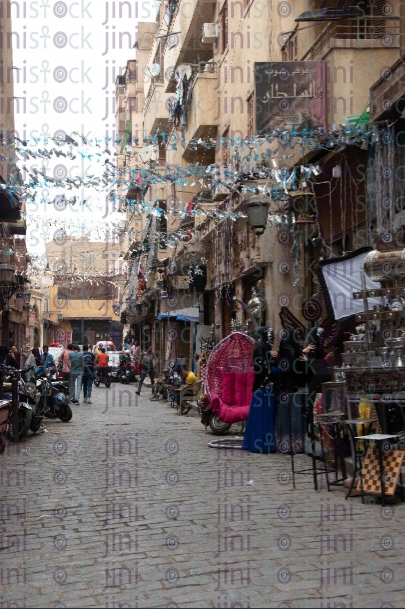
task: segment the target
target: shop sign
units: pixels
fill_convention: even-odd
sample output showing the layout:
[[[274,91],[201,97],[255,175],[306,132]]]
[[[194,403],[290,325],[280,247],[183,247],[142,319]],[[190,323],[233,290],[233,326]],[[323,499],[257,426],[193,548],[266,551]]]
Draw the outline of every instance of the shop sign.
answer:
[[[299,62],[255,62],[255,102],[256,134],[265,135],[276,129],[294,131],[301,135],[304,129],[310,131],[318,127],[326,127],[325,69],[325,64],[321,61],[303,61]],[[285,145],[289,143],[289,136],[285,135]]]
[[[54,343],[58,343],[64,345],[66,348],[70,340],[70,333],[69,331],[59,330],[55,330],[54,333]]]

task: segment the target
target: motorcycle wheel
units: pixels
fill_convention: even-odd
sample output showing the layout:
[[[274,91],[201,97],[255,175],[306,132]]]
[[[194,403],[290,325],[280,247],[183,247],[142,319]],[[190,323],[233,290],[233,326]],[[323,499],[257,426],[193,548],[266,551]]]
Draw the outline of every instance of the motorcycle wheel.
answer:
[[[97,380],[95,380],[94,383],[95,386],[98,387],[100,386],[100,382]]]
[[[111,386],[111,382],[109,379],[105,384],[106,388],[110,388]]]
[[[60,420],[65,423],[69,422],[72,418],[72,411],[70,407],[71,406],[66,406],[63,411],[63,412],[58,413],[58,415],[57,415]]]
[[[19,432],[18,437],[19,441],[23,439],[26,435],[30,427],[32,419],[32,410],[27,409],[22,407],[18,409],[19,421]],[[13,426],[12,413],[9,422],[8,432],[8,436],[12,441],[13,437]]]
[[[217,417],[212,413],[212,414],[209,421],[209,425],[210,427],[212,432],[216,435],[222,435],[227,432],[230,428],[232,424],[225,423],[223,422]]]
[[[129,384],[129,378],[125,375],[121,376],[121,380],[120,378],[122,384]]]
[[[30,427],[31,431],[35,434],[36,433],[40,430],[41,424],[43,419],[38,417],[33,417],[31,422]]]

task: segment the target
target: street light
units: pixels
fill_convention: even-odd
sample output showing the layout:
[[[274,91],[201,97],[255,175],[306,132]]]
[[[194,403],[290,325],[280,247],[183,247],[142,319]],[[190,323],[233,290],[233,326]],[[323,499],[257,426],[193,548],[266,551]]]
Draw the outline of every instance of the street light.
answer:
[[[257,237],[263,234],[267,224],[267,222],[270,204],[269,200],[266,195],[255,195],[247,200],[247,215],[252,229]]]

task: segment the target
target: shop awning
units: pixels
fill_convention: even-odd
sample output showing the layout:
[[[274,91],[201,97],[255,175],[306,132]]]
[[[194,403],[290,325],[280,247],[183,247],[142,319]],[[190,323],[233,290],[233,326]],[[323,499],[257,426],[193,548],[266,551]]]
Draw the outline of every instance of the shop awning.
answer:
[[[187,321],[197,323],[199,322],[199,307],[190,307],[184,309],[165,312],[160,313],[157,318],[159,320],[166,320],[170,319],[180,321]]]

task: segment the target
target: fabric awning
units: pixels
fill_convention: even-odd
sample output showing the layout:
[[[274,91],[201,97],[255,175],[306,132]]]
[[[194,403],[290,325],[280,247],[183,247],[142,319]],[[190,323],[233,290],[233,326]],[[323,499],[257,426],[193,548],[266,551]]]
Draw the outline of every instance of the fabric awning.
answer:
[[[174,319],[178,321],[187,321],[197,323],[199,322],[199,307],[190,307],[184,309],[165,312],[160,313],[157,318],[159,320],[163,320]]]

